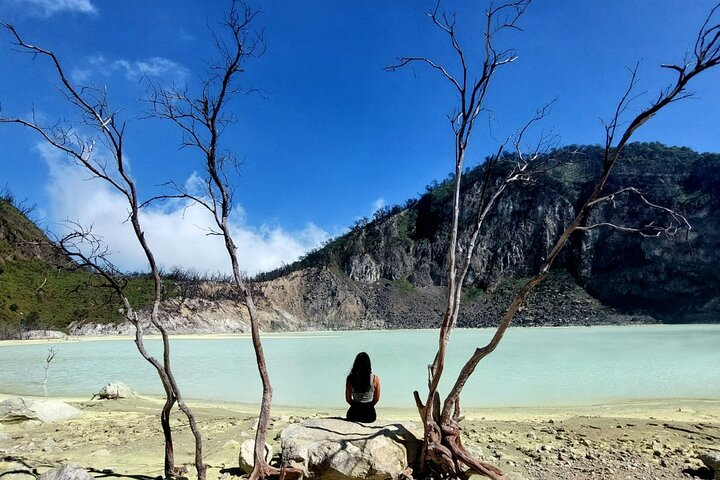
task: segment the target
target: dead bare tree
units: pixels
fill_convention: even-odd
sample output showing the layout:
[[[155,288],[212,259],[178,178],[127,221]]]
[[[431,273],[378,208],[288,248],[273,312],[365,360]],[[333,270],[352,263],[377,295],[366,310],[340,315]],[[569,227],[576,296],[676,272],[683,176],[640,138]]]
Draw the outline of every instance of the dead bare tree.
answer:
[[[233,1],[229,12],[223,23],[222,35],[214,35],[216,51],[220,57],[212,63],[198,95],[193,97],[186,89],[152,87],[149,100],[152,116],[171,121],[183,132],[182,146],[197,150],[202,158],[204,173],[204,191],[198,194],[186,191],[175,184],[169,184],[177,193],[171,197],[188,199],[205,208],[212,216],[215,224],[207,234],[221,236],[231,264],[234,284],[241,300],[246,306],[250,319],[252,341],[259,373],[262,383],[262,397],[255,439],[254,466],[249,479],[254,480],[274,475],[300,475],[299,471],[289,468],[280,470],[267,464],[265,443],[273,392],[260,336],[259,322],[251,291],[247,286],[237,258],[237,249],[228,222],[233,205],[234,188],[229,177],[239,166],[237,159],[231,152],[223,151],[221,145],[223,132],[232,119],[227,106],[234,96],[256,91],[240,87],[238,77],[244,70],[244,63],[259,54],[264,44],[262,36],[252,31],[252,23],[258,13],[244,3]],[[162,196],[155,199],[170,197]]]
[[[51,362],[53,361],[57,353],[55,347],[49,347],[44,366],[44,371],[43,388],[46,389],[47,385],[49,370]]]
[[[387,71],[394,71],[414,63],[422,63],[439,72],[453,87],[459,97],[459,106],[448,116],[454,135],[455,164],[454,173],[453,210],[448,253],[447,304],[440,330],[438,349],[433,362],[428,368],[428,394],[423,404],[418,391],[414,393],[417,406],[424,425],[424,440],[420,469],[422,473],[437,469],[442,473],[460,473],[458,459],[449,448],[443,445],[444,433],[441,428],[438,387],[445,365],[446,349],[458,316],[463,283],[468,271],[482,225],[493,205],[510,183],[522,179],[529,163],[521,161],[498,187],[491,188],[492,167],[501,157],[507,142],[502,144],[486,166],[481,191],[481,204],[478,210],[467,245],[463,249],[458,248],[461,183],[465,158],[476,120],[485,107],[485,96],[497,70],[515,61],[518,55],[512,50],[498,50],[493,41],[501,31],[518,29],[518,23],[529,5],[531,0],[523,0],[502,4],[487,10],[484,34],[484,57],[480,66],[476,70],[474,63],[468,60],[456,34],[456,16],[439,12],[440,2],[429,15],[434,25],[448,36],[460,65],[460,75],[454,74],[445,66],[427,57],[402,57],[397,64],[388,67]],[[482,473],[493,473],[496,467],[476,461],[476,469]],[[516,145],[521,145],[523,129],[516,138]],[[535,118],[539,120],[545,113],[544,108]]]
[[[424,425],[424,441],[418,475],[430,475],[436,473],[453,477],[464,477],[463,466],[497,480],[506,478],[499,468],[473,458],[460,441],[460,393],[479,362],[496,348],[528,294],[548,273],[554,261],[573,233],[605,226],[646,236],[673,235],[691,228],[684,217],[668,208],[654,204],[632,186],[606,195],[604,188],[611,171],[634,133],[663,108],[671,103],[690,97],[685,87],[695,77],[720,63],[720,24],[712,23],[720,5],[711,10],[697,37],[693,54],[687,57],[682,65],[662,65],[678,73],[675,83],[661,92],[651,104],[632,119],[617,141],[617,134],[628,105],[632,100],[637,77],[633,68],[629,87],[619,101],[612,120],[605,125],[605,146],[602,169],[593,190],[579,209],[576,217],[565,229],[544,260],[538,273],[521,288],[509,306],[489,343],[477,349],[461,370],[450,392],[442,403],[437,388],[443,371],[447,345],[459,312],[461,290],[468,271],[469,261],[475,250],[478,233],[487,213],[513,176],[490,188],[493,193],[487,193],[487,178],[483,183],[483,199],[466,245],[459,245],[458,235],[462,165],[474,122],[481,109],[485,91],[496,68],[513,61],[516,57],[512,51],[496,52],[492,42],[493,36],[501,29],[514,28],[529,2],[512,2],[488,9],[485,30],[485,59],[476,83],[468,84],[469,65],[455,35],[455,16],[438,15],[438,7],[429,15],[436,26],[447,33],[461,64],[461,76],[455,77],[443,66],[425,57],[405,57],[389,69],[394,70],[414,62],[422,62],[439,71],[456,89],[460,98],[460,107],[450,118],[455,136],[455,169],[452,223],[448,263],[448,303],[441,327],[438,350],[429,371],[427,400],[423,403],[418,391],[413,394]],[[602,203],[615,201],[620,195],[636,194],[645,205],[668,215],[668,225],[622,226],[606,222],[586,223],[594,207]],[[520,138],[525,129],[519,132]]]
[[[170,344],[167,331],[159,316],[163,285],[154,254],[146,240],[140,218],[140,203],[135,183],[128,172],[124,156],[125,134],[125,122],[118,118],[118,111],[111,108],[104,90],[94,85],[77,87],[70,82],[58,57],[51,51],[25,42],[12,25],[1,23],[11,34],[18,49],[35,57],[49,58],[60,82],[58,87],[64,98],[74,109],[79,116],[79,121],[73,124],[58,123],[50,127],[42,126],[34,116],[30,119],[2,117],[0,123],[17,124],[37,132],[46,143],[75,162],[92,176],[105,182],[127,201],[128,220],[147,260],[150,274],[153,279],[153,299],[149,322],[161,333],[163,348],[163,359],[159,361],[149,354],[144,347],[142,326],[118,284],[111,282],[126,303],[126,317],[136,328],[135,342],[140,354],[157,370],[167,397],[161,413],[161,423],[165,441],[165,457],[164,472],[166,477],[170,478],[176,475],[170,416],[171,411],[176,402],[187,418],[195,440],[195,464],[199,480],[204,480],[206,468],[202,459],[202,441],[194,416],[182,397],[170,365]],[[66,245],[75,241],[90,239],[88,230],[78,229],[65,240]],[[110,273],[103,274],[101,265],[92,263],[92,258],[87,257],[88,265],[109,282],[112,277]],[[66,252],[76,258],[83,260],[81,252],[77,250]],[[83,135],[82,128],[95,133]],[[98,144],[105,149],[103,153],[98,152]]]

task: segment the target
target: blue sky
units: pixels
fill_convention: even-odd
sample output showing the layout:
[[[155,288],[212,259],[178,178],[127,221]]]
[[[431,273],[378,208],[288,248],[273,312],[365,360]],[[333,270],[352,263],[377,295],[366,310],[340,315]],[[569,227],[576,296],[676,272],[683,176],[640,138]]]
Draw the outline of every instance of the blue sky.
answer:
[[[265,55],[248,63],[242,82],[265,93],[236,99],[232,105],[238,121],[226,134],[226,145],[244,159],[237,197],[237,214],[233,219],[244,267],[251,273],[288,262],[382,205],[400,203],[419,194],[430,181],[444,178],[452,168],[452,136],[446,119],[455,98],[447,82],[421,66],[394,73],[382,71],[400,55],[426,55],[453,68],[455,62],[447,40],[424,15],[435,1],[401,0],[395,2],[312,0],[303,1],[265,0],[252,4],[262,11],[255,24],[263,29],[267,44]],[[604,1],[536,0],[521,21],[522,30],[497,39],[500,45],[517,48],[519,60],[499,73],[487,99],[495,120],[480,122],[467,165],[476,165],[504,136],[522,124],[542,104],[557,97],[557,103],[542,127],[559,135],[561,144],[602,142],[600,118],[609,116],[627,81],[627,67],[640,62],[640,91],[657,92],[673,79],[669,72],[657,68],[660,63],[681,62],[713,2],[702,0],[664,0]],[[0,20],[13,23],[27,41],[55,50],[76,83],[91,82],[106,86],[112,103],[128,121],[127,155],[144,197],[159,192],[155,185],[170,180],[185,182],[199,166],[191,151],[178,151],[179,133],[158,120],[144,120],[143,75],[157,81],[196,84],[213,53],[208,31],[217,26],[228,2],[136,0],[3,0],[0,4]],[[7,186],[17,197],[37,206],[36,215],[43,227],[60,232],[60,221],[67,218],[94,224],[116,253],[116,261],[123,269],[143,269],[142,258],[122,222],[120,201],[96,181],[90,181],[44,147],[33,133],[6,124],[0,128],[0,187]],[[74,118],[56,89],[57,81],[47,61],[13,51],[9,35],[0,31],[0,101],[3,115],[26,115],[33,110],[46,122]],[[698,98],[672,106],[640,132],[636,139],[688,146],[700,151],[720,152],[720,77],[713,71],[694,85]],[[171,205],[146,212],[147,233],[164,264],[227,271],[225,256],[216,240],[202,235],[208,219],[201,213]],[[470,53],[476,52],[485,2],[445,2],[444,9],[457,11],[460,37]],[[647,95],[634,104],[635,111],[650,102]]]

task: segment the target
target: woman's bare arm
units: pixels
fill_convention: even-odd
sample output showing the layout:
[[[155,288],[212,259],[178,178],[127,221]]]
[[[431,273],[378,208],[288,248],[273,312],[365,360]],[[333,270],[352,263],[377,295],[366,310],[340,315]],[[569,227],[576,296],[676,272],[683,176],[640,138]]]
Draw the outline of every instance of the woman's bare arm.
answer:
[[[348,404],[352,404],[352,389],[351,385],[349,381],[346,381],[345,396],[346,401]]]

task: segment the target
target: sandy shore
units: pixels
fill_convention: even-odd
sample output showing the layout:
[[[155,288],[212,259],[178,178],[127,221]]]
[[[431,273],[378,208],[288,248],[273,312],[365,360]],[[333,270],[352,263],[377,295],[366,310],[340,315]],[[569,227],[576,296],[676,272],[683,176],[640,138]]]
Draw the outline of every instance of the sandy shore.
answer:
[[[501,467],[514,479],[680,479],[704,474],[696,454],[711,449],[720,449],[720,400],[679,400],[639,401],[604,405],[540,408],[469,409],[463,424],[463,441],[477,454]],[[59,423],[0,424],[0,472],[18,467],[20,460],[42,472],[62,462],[74,462],[89,469],[97,476],[159,476],[162,472],[163,446],[158,417],[161,402],[159,398],[136,397],[131,399],[113,400],[62,399],[82,410],[82,415]],[[257,414],[257,406],[225,403],[191,402],[204,436],[206,461],[210,467],[207,479],[218,479],[225,473],[235,476],[240,443],[254,436],[253,424]],[[287,425],[305,418],[341,416],[345,412],[340,409],[317,410],[279,407],[273,409],[268,440],[279,451],[278,433]],[[176,464],[187,466],[191,478],[193,447],[190,432],[180,412],[174,412],[172,423],[175,430]],[[416,411],[408,409],[379,409],[379,422],[409,421],[418,424]],[[0,401],[9,396],[0,394]]]

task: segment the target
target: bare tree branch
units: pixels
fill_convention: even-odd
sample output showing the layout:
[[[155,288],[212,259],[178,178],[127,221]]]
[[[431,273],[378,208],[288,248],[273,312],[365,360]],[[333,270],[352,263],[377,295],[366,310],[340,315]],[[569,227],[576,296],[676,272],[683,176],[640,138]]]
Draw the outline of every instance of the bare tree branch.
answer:
[[[96,177],[108,183],[127,200],[129,212],[129,222],[146,258],[153,281],[153,298],[150,316],[151,323],[161,334],[163,346],[162,364],[149,355],[144,349],[142,328],[120,284],[109,271],[101,273],[102,267],[110,267],[109,263],[102,260],[105,254],[97,247],[99,239],[86,230],[80,229],[63,239],[65,245],[78,247],[78,243],[89,242],[93,257],[88,257],[78,248],[67,253],[103,277],[115,290],[126,305],[127,318],[136,328],[135,342],[140,353],[156,369],[166,393],[166,400],[161,415],[161,423],[165,440],[165,476],[169,478],[175,476],[174,457],[170,419],[170,411],[176,402],[186,416],[195,439],[196,454],[195,463],[199,480],[204,480],[206,469],[202,459],[202,440],[193,414],[182,397],[170,365],[170,344],[167,331],[159,317],[160,303],[163,297],[163,286],[155,256],[145,238],[140,219],[140,206],[136,186],[127,169],[124,156],[124,142],[125,124],[117,120],[117,110],[110,108],[105,91],[94,86],[76,87],[68,79],[60,61],[53,52],[25,42],[12,25],[1,23],[14,38],[19,49],[37,56],[49,58],[61,83],[59,89],[65,100],[73,106],[80,115],[80,124],[97,131],[98,139],[107,149],[113,163],[112,167],[95,152],[96,139],[83,139],[74,128],[63,126],[47,128],[41,127],[35,118],[31,121],[15,118],[1,118],[0,123],[15,123],[35,131],[50,145],[59,151],[70,156],[75,162]],[[92,260],[99,259],[101,265]]]
[[[229,103],[236,94],[244,92],[238,85],[244,62],[255,55],[255,49],[264,44],[261,36],[252,34],[251,24],[258,13],[243,3],[233,2],[232,7],[223,24],[222,35],[214,32],[213,37],[219,59],[210,65],[207,75],[198,95],[192,97],[187,90],[170,89],[170,93],[156,89],[151,90],[150,99],[151,115],[174,123],[183,132],[183,144],[200,152],[205,173],[204,185],[207,190],[200,196],[188,193],[176,185],[171,186],[177,193],[173,198],[184,198],[192,201],[208,210],[213,217],[216,226],[208,229],[208,235],[222,235],[231,265],[235,286],[249,313],[251,325],[251,334],[259,373],[262,383],[262,399],[255,439],[254,466],[249,479],[254,480],[274,475],[299,475],[300,471],[290,468],[278,469],[269,465],[266,460],[265,446],[272,396],[272,390],[259,331],[259,322],[251,291],[247,287],[239,266],[236,247],[228,221],[233,205],[233,191],[229,173],[237,170],[239,163],[233,155],[221,150],[221,141],[224,130],[233,119],[227,112]]]
[[[636,83],[635,71],[631,69],[631,77],[629,87],[621,98],[615,111],[615,115],[606,130],[606,144],[604,154],[603,169],[593,190],[579,209],[575,219],[566,227],[540,267],[539,272],[522,287],[505,313],[493,337],[485,346],[477,348],[472,356],[463,367],[446,400],[446,409],[459,409],[458,403],[453,405],[451,398],[458,398],[463,387],[474,371],[479,361],[494,351],[528,294],[547,274],[551,266],[571,236],[575,231],[591,228],[584,225],[594,206],[612,200],[619,192],[607,195],[602,192],[609,176],[620,155],[634,133],[660,110],[671,103],[687,97],[685,88],[689,81],[704,71],[717,66],[720,61],[719,39],[705,44],[701,52],[696,52],[696,60],[691,66],[677,68],[683,72],[678,77],[676,83],[659,95],[658,99],[631,120],[617,143],[613,144],[615,130],[626,107],[629,95]],[[653,209],[660,210],[670,215],[672,219],[680,225],[676,232],[686,231],[689,226],[685,217],[665,207],[655,205],[634,189],[623,189],[623,193],[637,192],[644,204]],[[703,39],[708,31],[716,31],[720,26],[716,25],[709,28],[707,21],[698,37]],[[677,230],[670,228],[663,231],[669,235]],[[638,229],[629,229],[635,233],[643,233]],[[711,12],[710,17],[718,10],[716,6]],[[619,226],[611,225],[619,230]]]

